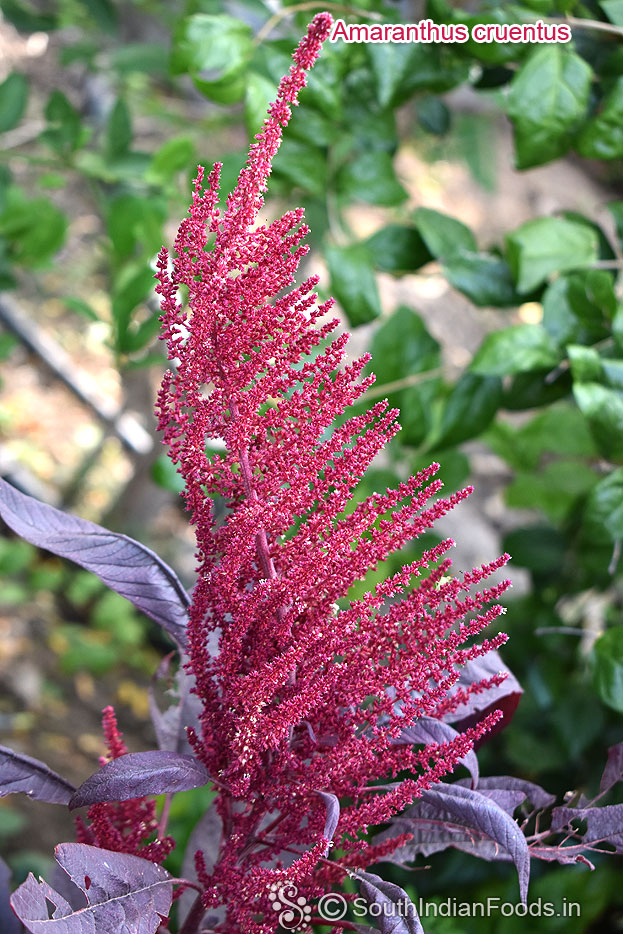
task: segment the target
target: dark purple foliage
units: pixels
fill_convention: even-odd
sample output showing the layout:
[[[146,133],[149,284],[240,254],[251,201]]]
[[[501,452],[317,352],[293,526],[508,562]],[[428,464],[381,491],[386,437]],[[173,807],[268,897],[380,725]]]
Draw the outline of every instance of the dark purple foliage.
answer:
[[[623,853],[623,803],[600,807],[573,808],[567,807],[558,807],[553,810],[551,830],[557,831],[567,827],[570,821],[580,820],[586,823],[586,830],[582,835],[584,844],[597,845],[601,843],[606,843],[614,847],[617,853]]]
[[[217,861],[221,844],[223,829],[222,820],[213,801],[192,830],[186,849],[182,867],[182,877],[195,882],[197,878],[194,856],[197,851],[201,851],[205,861],[206,871],[212,872]],[[196,902],[196,893],[188,888],[179,899],[179,913],[181,918],[186,918]],[[225,910],[223,906],[209,908],[206,923],[214,925],[225,920]]]
[[[210,779],[204,765],[192,756],[165,750],[151,750],[121,756],[106,763],[100,770],[89,777],[76,791],[68,802],[71,810],[98,802],[124,801],[149,795],[190,790],[207,784]]]
[[[607,762],[602,777],[600,785],[600,793],[604,793],[614,786],[614,785],[623,780],[623,742],[609,748]]]
[[[479,779],[478,791],[492,798],[512,814],[515,807],[524,802],[530,802],[538,810],[549,807],[557,799],[538,785],[529,781],[511,776],[492,776]],[[513,798],[517,801],[514,807],[510,808]],[[462,780],[458,783],[465,785],[466,781]],[[500,803],[506,799],[506,806]],[[509,797],[503,798],[506,793]]]
[[[26,755],[18,753],[4,746],[0,746],[0,798],[12,793],[22,792],[35,799],[49,803],[68,804],[76,788],[69,782],[50,769],[45,763]]]
[[[397,885],[383,880],[375,874],[357,870],[349,874],[360,880],[360,892],[369,904],[381,906],[373,916],[380,934],[425,934],[415,907],[404,890]],[[364,926],[360,930],[367,930]]]
[[[503,716],[475,745],[476,749],[506,726],[510,722],[519,703],[523,690],[509,668],[504,664],[498,651],[493,649],[485,655],[469,662],[459,669],[459,677],[456,687],[466,689],[476,682],[490,678],[502,672],[506,674],[506,679],[498,686],[493,687],[479,694],[471,694],[467,702],[458,706],[453,713],[446,716],[445,720],[454,724],[456,729],[461,732],[478,723],[495,710],[502,710]]]
[[[9,899],[11,888],[10,884],[11,878],[11,871],[5,862],[0,857],[0,931],[4,934],[21,934],[23,929],[21,924],[11,908]]]
[[[195,680],[183,666],[188,657],[182,654],[177,672],[173,678],[168,677],[172,655],[170,654],[163,659],[157,671],[149,690],[149,700],[151,717],[160,749],[183,753],[191,752],[187,737],[186,727],[193,727],[199,733],[199,716],[201,709],[201,701],[195,693],[191,693]],[[161,710],[156,699],[155,683],[168,678],[169,684],[166,693],[174,699],[165,710]]]
[[[416,743],[425,745],[450,742],[459,735],[455,729],[443,721],[428,717],[421,717],[412,724],[403,730],[399,737],[393,740],[394,744]],[[477,787],[479,779],[479,769],[477,757],[472,749],[466,756],[459,760],[468,770],[472,778],[472,787]]]
[[[452,846],[488,860],[497,859],[512,860],[517,868],[521,900],[525,903],[530,873],[530,855],[525,837],[515,820],[490,796],[457,783],[451,784],[442,783],[422,792],[420,800],[403,815],[393,821],[389,828],[374,838],[377,843],[407,832],[413,834],[413,839],[394,853],[392,861],[403,863],[411,860],[419,853],[425,856]]]
[[[189,597],[174,571],[153,552],[143,545],[124,535],[111,532],[87,520],[68,514],[21,493],[4,480],[0,479],[0,516],[13,531],[32,544],[74,562],[97,575],[110,589],[120,594],[161,625],[178,644],[184,645]]]
[[[326,806],[326,820],[323,832],[323,836],[329,841],[332,840],[339,821],[340,813],[340,807],[338,798],[334,794],[318,791],[317,793],[323,800]],[[325,854],[328,855],[328,847]]]
[[[66,843],[57,846],[55,854],[58,863],[85,894],[88,906],[75,911],[67,901],[44,881],[37,882],[32,874],[13,894],[11,903],[16,914],[32,934],[145,934],[154,934],[162,921],[168,917],[172,899],[172,877],[161,867],[135,856],[113,852],[77,843]],[[48,903],[52,904],[55,910],[50,918]]]

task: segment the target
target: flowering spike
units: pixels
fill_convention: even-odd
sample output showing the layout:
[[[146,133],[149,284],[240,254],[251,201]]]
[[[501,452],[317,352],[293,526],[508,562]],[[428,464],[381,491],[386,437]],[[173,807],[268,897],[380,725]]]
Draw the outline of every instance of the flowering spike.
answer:
[[[372,460],[397,431],[396,413],[384,399],[363,415],[341,419],[374,380],[361,374],[368,359],[346,361],[347,335],[333,336],[338,322],[327,317],[332,302],[316,305],[315,276],[294,287],[295,272],[306,250],[302,210],[290,211],[271,223],[259,223],[264,191],[281,135],[333,20],[324,12],[315,17],[297,51],[223,213],[218,208],[218,163],[206,179],[200,167],[189,215],[181,224],[172,261],[163,250],[158,263],[164,339],[176,368],[165,375],[156,405],[159,423],[172,460],[185,482],[185,500],[196,530],[198,573],[188,623],[189,663],[202,704],[201,731],[188,731],[192,748],[218,782],[217,808],[228,838],[211,869],[200,849],[195,857],[205,908],[225,903],[229,933],[267,934],[275,929],[268,886],[287,880],[311,899],[342,874],[325,861],[324,815],[317,805],[317,790],[343,800],[335,837],[344,853],[343,866],[363,866],[376,851],[358,839],[367,826],[387,821],[455,767],[497,718],[497,712],[450,742],[419,749],[392,741],[418,716],[438,716],[458,678],[457,666],[503,643],[503,634],[476,645],[473,639],[501,612],[498,606],[486,608],[508,585],[508,581],[473,595],[469,590],[507,559],[448,581],[449,559],[438,562],[453,542],[443,542],[355,602],[348,602],[349,588],[394,552],[419,536],[470,493],[468,489],[434,501],[441,487],[435,464],[391,491],[374,494],[348,509],[354,490]],[[407,770],[411,777],[386,794],[366,794],[371,780],[390,780]],[[225,520],[216,521],[213,499],[222,500]],[[210,459],[205,450],[217,441],[219,453]],[[177,295],[181,284],[187,288],[187,306]]]

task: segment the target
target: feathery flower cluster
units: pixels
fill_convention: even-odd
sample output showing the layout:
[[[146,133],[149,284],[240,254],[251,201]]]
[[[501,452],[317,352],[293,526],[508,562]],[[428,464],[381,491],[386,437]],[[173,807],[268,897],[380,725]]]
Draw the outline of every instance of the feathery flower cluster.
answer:
[[[158,400],[159,427],[186,485],[185,498],[196,530],[198,573],[188,624],[189,664],[202,705],[200,734],[188,731],[193,748],[216,781],[224,836],[215,866],[208,872],[202,852],[195,857],[206,906],[227,905],[223,931],[261,934],[275,931],[267,886],[286,878],[311,899],[342,878],[346,866],[367,866],[405,841],[401,838],[373,846],[361,838],[369,826],[388,820],[453,768],[497,718],[497,714],[451,741],[418,749],[399,739],[403,729],[421,715],[440,716],[452,709],[451,693],[461,665],[504,643],[502,634],[473,645],[473,639],[503,611],[495,602],[509,582],[472,592],[472,588],[505,563],[507,556],[462,577],[446,578],[451,561],[441,559],[453,543],[446,540],[356,601],[347,602],[348,590],[389,555],[426,530],[470,493],[469,489],[432,501],[441,488],[436,463],[390,492],[376,493],[347,511],[356,486],[373,459],[398,430],[397,412],[384,401],[335,427],[334,422],[362,396],[374,378],[361,376],[369,357],[345,363],[346,335],[334,336],[338,321],[326,318],[333,301],[316,305],[317,276],[293,286],[298,264],[307,251],[302,210],[289,211],[271,223],[258,222],[271,165],[299,92],[333,24],[330,15],[317,14],[303,39],[223,212],[219,211],[219,163],[206,177],[200,167],[189,215],[181,224],[172,261],[163,249],[158,264],[164,328],[172,368],[164,377]],[[344,800],[335,837],[342,852],[338,865],[326,858],[325,805],[319,792]],[[405,771],[412,776],[379,794],[369,794],[370,781],[390,781]],[[215,521],[213,498],[223,499],[227,517]],[[217,438],[225,445],[211,460],[205,450]]]
[[[78,816],[75,821],[77,842],[83,843],[118,852],[137,855],[161,865],[176,844],[170,836],[148,842],[158,831],[155,798],[142,797],[113,803],[103,802],[92,804],[87,811],[88,825]],[[103,709],[102,725],[109,755],[100,759],[100,765],[124,755],[128,752],[112,706]]]

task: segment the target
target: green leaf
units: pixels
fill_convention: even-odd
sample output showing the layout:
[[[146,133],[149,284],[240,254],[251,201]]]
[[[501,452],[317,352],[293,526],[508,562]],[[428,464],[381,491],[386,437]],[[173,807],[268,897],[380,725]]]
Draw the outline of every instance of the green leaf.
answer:
[[[155,152],[145,175],[145,179],[148,183],[156,185],[163,185],[171,181],[175,175],[196,165],[197,157],[194,141],[189,136],[178,136],[170,139],[166,142]]]
[[[376,383],[378,387],[386,385],[414,374],[419,374],[438,367],[440,362],[440,346],[437,340],[430,335],[422,318],[412,309],[403,305],[398,308],[395,313],[384,322],[374,335],[371,346],[372,366],[377,378]]]
[[[583,520],[588,532],[589,539],[601,541],[605,537],[613,543],[623,540],[623,468],[617,468],[601,480],[593,489],[586,503]]]
[[[166,45],[155,42],[130,42],[109,51],[111,68],[122,75],[138,72],[144,74],[149,74],[163,78],[168,75],[168,60],[169,54]]]
[[[392,206],[400,204],[408,198],[407,193],[397,179],[394,169],[392,157],[388,152],[364,152],[360,154],[341,169],[339,175],[338,188],[347,198],[384,206]]]
[[[623,0],[600,0],[600,4],[599,4],[610,21],[612,23],[619,26],[623,26]]]
[[[453,387],[443,407],[440,424],[430,447],[440,448],[450,445],[455,445],[478,436],[487,428],[495,415],[502,400],[502,389],[501,380],[497,377],[485,377],[466,371]]]
[[[364,244],[357,243],[345,247],[335,246],[327,247],[326,256],[330,277],[330,290],[342,307],[351,326],[355,327],[370,321],[382,314],[377,285],[372,266],[372,258],[368,249]]]
[[[245,90],[244,72],[253,54],[252,29],[239,19],[225,15],[216,15],[205,13],[197,13],[182,20],[175,33],[171,61],[172,74],[188,73],[199,90],[207,96],[221,103],[232,103],[243,98]]]
[[[597,250],[598,244],[596,232],[582,224],[562,218],[552,217],[542,217],[527,222],[506,237],[506,247],[508,260],[520,293],[528,293],[546,280],[553,272],[563,272],[595,263],[598,257]]]
[[[424,95],[418,99],[416,111],[418,122],[424,130],[438,136],[444,136],[450,128],[451,120],[450,112],[448,108],[441,98],[433,95]]]
[[[154,286],[153,272],[149,267],[137,266],[130,264],[118,277],[113,286],[112,303],[112,313],[115,326],[115,343],[117,351],[123,353],[129,353],[136,349],[134,335],[130,330],[132,312],[144,301]]]
[[[591,653],[591,664],[594,686],[600,698],[606,705],[620,713],[623,713],[623,627],[616,627],[606,630],[596,642]]]
[[[468,63],[459,61],[451,51],[440,45],[433,47],[417,43],[368,43],[366,48],[374,78],[377,98],[382,109],[394,108],[404,102],[418,91],[428,91],[440,93],[447,91],[466,80],[468,73]]]
[[[575,405],[569,402],[558,402],[536,415],[526,424],[520,428],[514,428],[506,422],[498,422],[489,429],[485,439],[489,446],[515,470],[527,472],[536,470],[544,455],[561,454],[570,457],[595,457],[597,452],[585,418]]]
[[[294,185],[307,190],[316,197],[325,197],[327,185],[327,164],[325,151],[298,140],[286,138],[282,143],[277,154],[274,159],[273,166],[275,172],[284,176]]]
[[[64,305],[69,310],[81,315],[91,321],[101,321],[100,317],[88,303],[81,299],[73,297],[66,297],[64,300]]]
[[[373,260],[375,268],[385,272],[397,274],[410,272],[418,269],[433,259],[417,229],[411,226],[394,224],[390,224],[380,229],[365,241]]]
[[[420,445],[430,432],[433,419],[433,408],[441,388],[441,378],[437,371],[440,364],[440,347],[437,341],[430,335],[422,318],[411,309],[401,305],[396,311],[379,329],[374,336],[371,348],[373,359],[372,368],[376,376],[376,384],[379,389],[386,387],[390,404],[400,409],[401,443],[416,446]],[[419,377],[416,384],[400,389],[391,390],[391,384],[414,376]]]
[[[68,156],[76,150],[85,138],[80,116],[78,112],[63,93],[55,88],[48,100],[45,110],[45,115],[48,122],[48,126],[41,135],[41,139],[55,152],[60,156]]]
[[[28,79],[23,75],[17,72],[12,72],[0,85],[0,134],[12,129],[21,121],[25,112],[28,100],[29,86]]]
[[[107,206],[107,230],[113,248],[115,260],[125,261],[135,254],[152,255],[158,251],[163,240],[162,226],[167,216],[166,202],[161,197],[153,196],[148,198],[129,194],[122,194],[110,200]]]
[[[571,344],[567,346],[567,354],[570,362],[572,375],[575,382],[584,382],[601,381],[604,374],[601,358],[599,354],[594,348]]]
[[[266,116],[268,106],[276,98],[277,86],[275,82],[254,71],[250,71],[247,78],[245,95],[244,110],[245,123],[249,136],[254,136],[259,130]]]
[[[488,334],[474,356],[470,368],[471,372],[492,376],[501,376],[556,366],[561,359],[561,355],[551,338],[541,325],[518,325]]]
[[[513,79],[507,101],[507,112],[514,125],[517,168],[523,169],[548,162],[564,154],[570,148],[574,132],[580,127],[587,111],[592,74],[592,70],[586,61],[575,53],[556,45],[548,45],[535,50]]]
[[[446,261],[461,251],[477,252],[477,244],[473,234],[466,225],[456,219],[432,209],[421,207],[416,210],[414,214],[415,224],[432,256]]]
[[[581,497],[585,496],[598,480],[597,474],[583,463],[575,460],[558,460],[547,464],[540,472],[518,472],[504,493],[506,502],[511,508],[539,509],[554,523],[559,523],[566,519]]]
[[[130,115],[127,105],[122,98],[118,98],[109,116],[106,127],[105,150],[106,156],[113,161],[123,156],[129,151],[132,140],[132,127]]]
[[[118,21],[117,10],[112,0],[78,0],[87,9],[97,26],[106,32],[113,33],[117,30]]]
[[[53,254],[59,250],[65,241],[67,226],[67,217],[47,198],[27,199],[21,190],[11,186],[8,192],[5,210],[0,217],[0,234],[9,241],[8,253],[12,260],[27,267],[36,268],[46,264]]]
[[[587,419],[594,438],[600,452],[605,458],[616,461],[623,460],[623,392],[611,389],[594,382],[574,383],[573,392],[577,404]]]
[[[618,308],[612,322],[612,334],[617,348],[619,352],[623,352],[623,304],[618,306]]]
[[[537,577],[554,575],[559,576],[564,562],[567,549],[567,543],[565,537],[557,530],[549,526],[536,526],[515,529],[504,536],[502,546],[503,550],[511,554],[513,564],[527,568]]]
[[[579,154],[587,158],[608,160],[623,157],[623,75],[617,79],[612,89],[603,100],[598,113],[586,123],[581,132],[577,141],[576,148]]]
[[[494,306],[499,307],[507,307],[520,304],[522,299],[515,290],[509,264],[502,258],[491,254],[470,252],[466,250],[459,250],[444,263],[444,272],[451,285],[464,294],[475,304],[480,307]]]
[[[166,454],[161,454],[152,465],[151,470],[151,479],[159,486],[170,492],[177,493],[181,493],[185,490],[186,484],[175,466]]]

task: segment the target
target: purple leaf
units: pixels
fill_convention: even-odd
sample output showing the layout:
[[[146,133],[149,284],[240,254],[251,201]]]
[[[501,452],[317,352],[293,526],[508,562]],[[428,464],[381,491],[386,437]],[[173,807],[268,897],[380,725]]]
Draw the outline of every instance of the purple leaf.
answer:
[[[4,934],[21,934],[23,927],[11,908],[9,899],[10,891],[11,871],[5,862],[0,857],[0,931]]]
[[[392,883],[382,880],[378,875],[358,870],[353,870],[348,873],[360,881],[360,891],[370,906],[375,905],[379,907],[370,913],[378,925],[380,934],[425,934],[415,907],[404,890]]]
[[[176,702],[171,703],[163,712],[156,701],[155,682],[168,677],[172,653],[163,659],[153,679],[149,689],[150,712],[160,749],[183,753],[192,752],[185,727],[192,726],[199,732],[199,717],[202,706],[200,698],[191,691],[196,680],[184,667],[188,657],[182,653],[179,667],[166,693],[176,698]]]
[[[152,795],[190,790],[208,784],[210,778],[204,765],[193,756],[165,750],[153,750],[144,752],[126,754],[108,762],[97,772],[90,776],[76,791],[69,802],[70,810],[97,802],[122,801]]]
[[[395,852],[392,861],[402,864],[420,852],[425,856],[452,846],[487,860],[508,859],[514,862],[518,871],[521,901],[525,903],[530,871],[530,857],[525,837],[512,817],[489,796],[456,783],[450,784],[441,783],[430,789],[423,791],[420,800],[403,815],[392,822],[390,827],[375,837],[374,842],[380,842],[407,832],[413,834],[413,839]]]
[[[13,531],[32,544],[74,562],[97,575],[109,588],[126,598],[140,610],[160,624],[178,644],[184,645],[186,636],[187,608],[190,602],[187,593],[171,568],[149,549],[125,535],[114,533],[87,520],[68,514],[21,493],[4,480],[0,479],[0,516]]]
[[[475,743],[476,749],[508,724],[513,716],[523,691],[516,678],[503,662],[498,650],[493,650],[459,668],[459,678],[455,688],[467,688],[472,684],[491,677],[501,672],[507,673],[507,677],[502,684],[477,694],[471,694],[466,703],[462,704],[444,718],[447,722],[451,722],[459,732],[475,725],[496,709],[502,710],[503,716],[493,728]]]
[[[623,853],[623,803],[601,807],[578,808],[560,807],[553,809],[551,831],[561,831],[571,820],[578,819],[586,822],[586,830],[583,836],[583,844],[596,844],[605,842],[615,847],[617,853]]]
[[[334,794],[321,791],[315,792],[322,798],[326,806],[326,820],[322,836],[330,842],[332,840],[339,821],[340,813],[340,807],[339,800]],[[325,857],[329,851],[329,846],[325,852]]]
[[[73,785],[53,771],[44,762],[16,752],[4,746],[0,746],[0,798],[12,793],[22,792],[36,800],[44,801],[49,803],[68,804],[75,789]]]
[[[456,738],[459,734],[453,727],[441,720],[428,717],[421,717],[408,727],[404,729],[398,738],[392,740],[393,744],[419,743],[428,744],[449,742]],[[471,750],[458,761],[465,766],[471,774],[473,787],[478,786],[479,774],[478,761],[475,752]]]
[[[614,786],[614,785],[623,780],[623,742],[613,746],[608,749],[608,759],[601,779],[600,788],[600,793],[604,793]]]
[[[155,934],[163,919],[168,917],[172,899],[172,883],[170,874],[161,867],[139,857],[105,850],[83,844],[67,843],[57,846],[55,854],[58,863],[85,894],[87,906],[75,911],[67,901],[44,881],[37,882],[32,873],[10,898],[13,909],[31,934],[129,934]],[[55,908],[50,918],[48,902]]]
[[[218,859],[223,831],[223,826],[221,818],[213,801],[204,813],[192,831],[186,848],[182,865],[182,877],[197,882],[197,876],[194,855],[198,850],[203,853],[207,872],[211,874]],[[196,892],[188,888],[179,898],[179,916],[184,920],[196,901]],[[213,927],[225,921],[226,911],[225,906],[209,907],[206,922]]]
[[[538,810],[549,806],[556,801],[555,795],[550,794],[538,785],[529,781],[511,776],[494,776],[481,779],[478,788],[480,792],[492,798],[506,810],[512,814],[516,806],[527,800]],[[513,808],[509,808],[513,800],[517,801]],[[460,780],[458,784],[466,785],[465,780]],[[503,796],[508,792],[508,798]],[[501,803],[506,800],[506,804]]]

